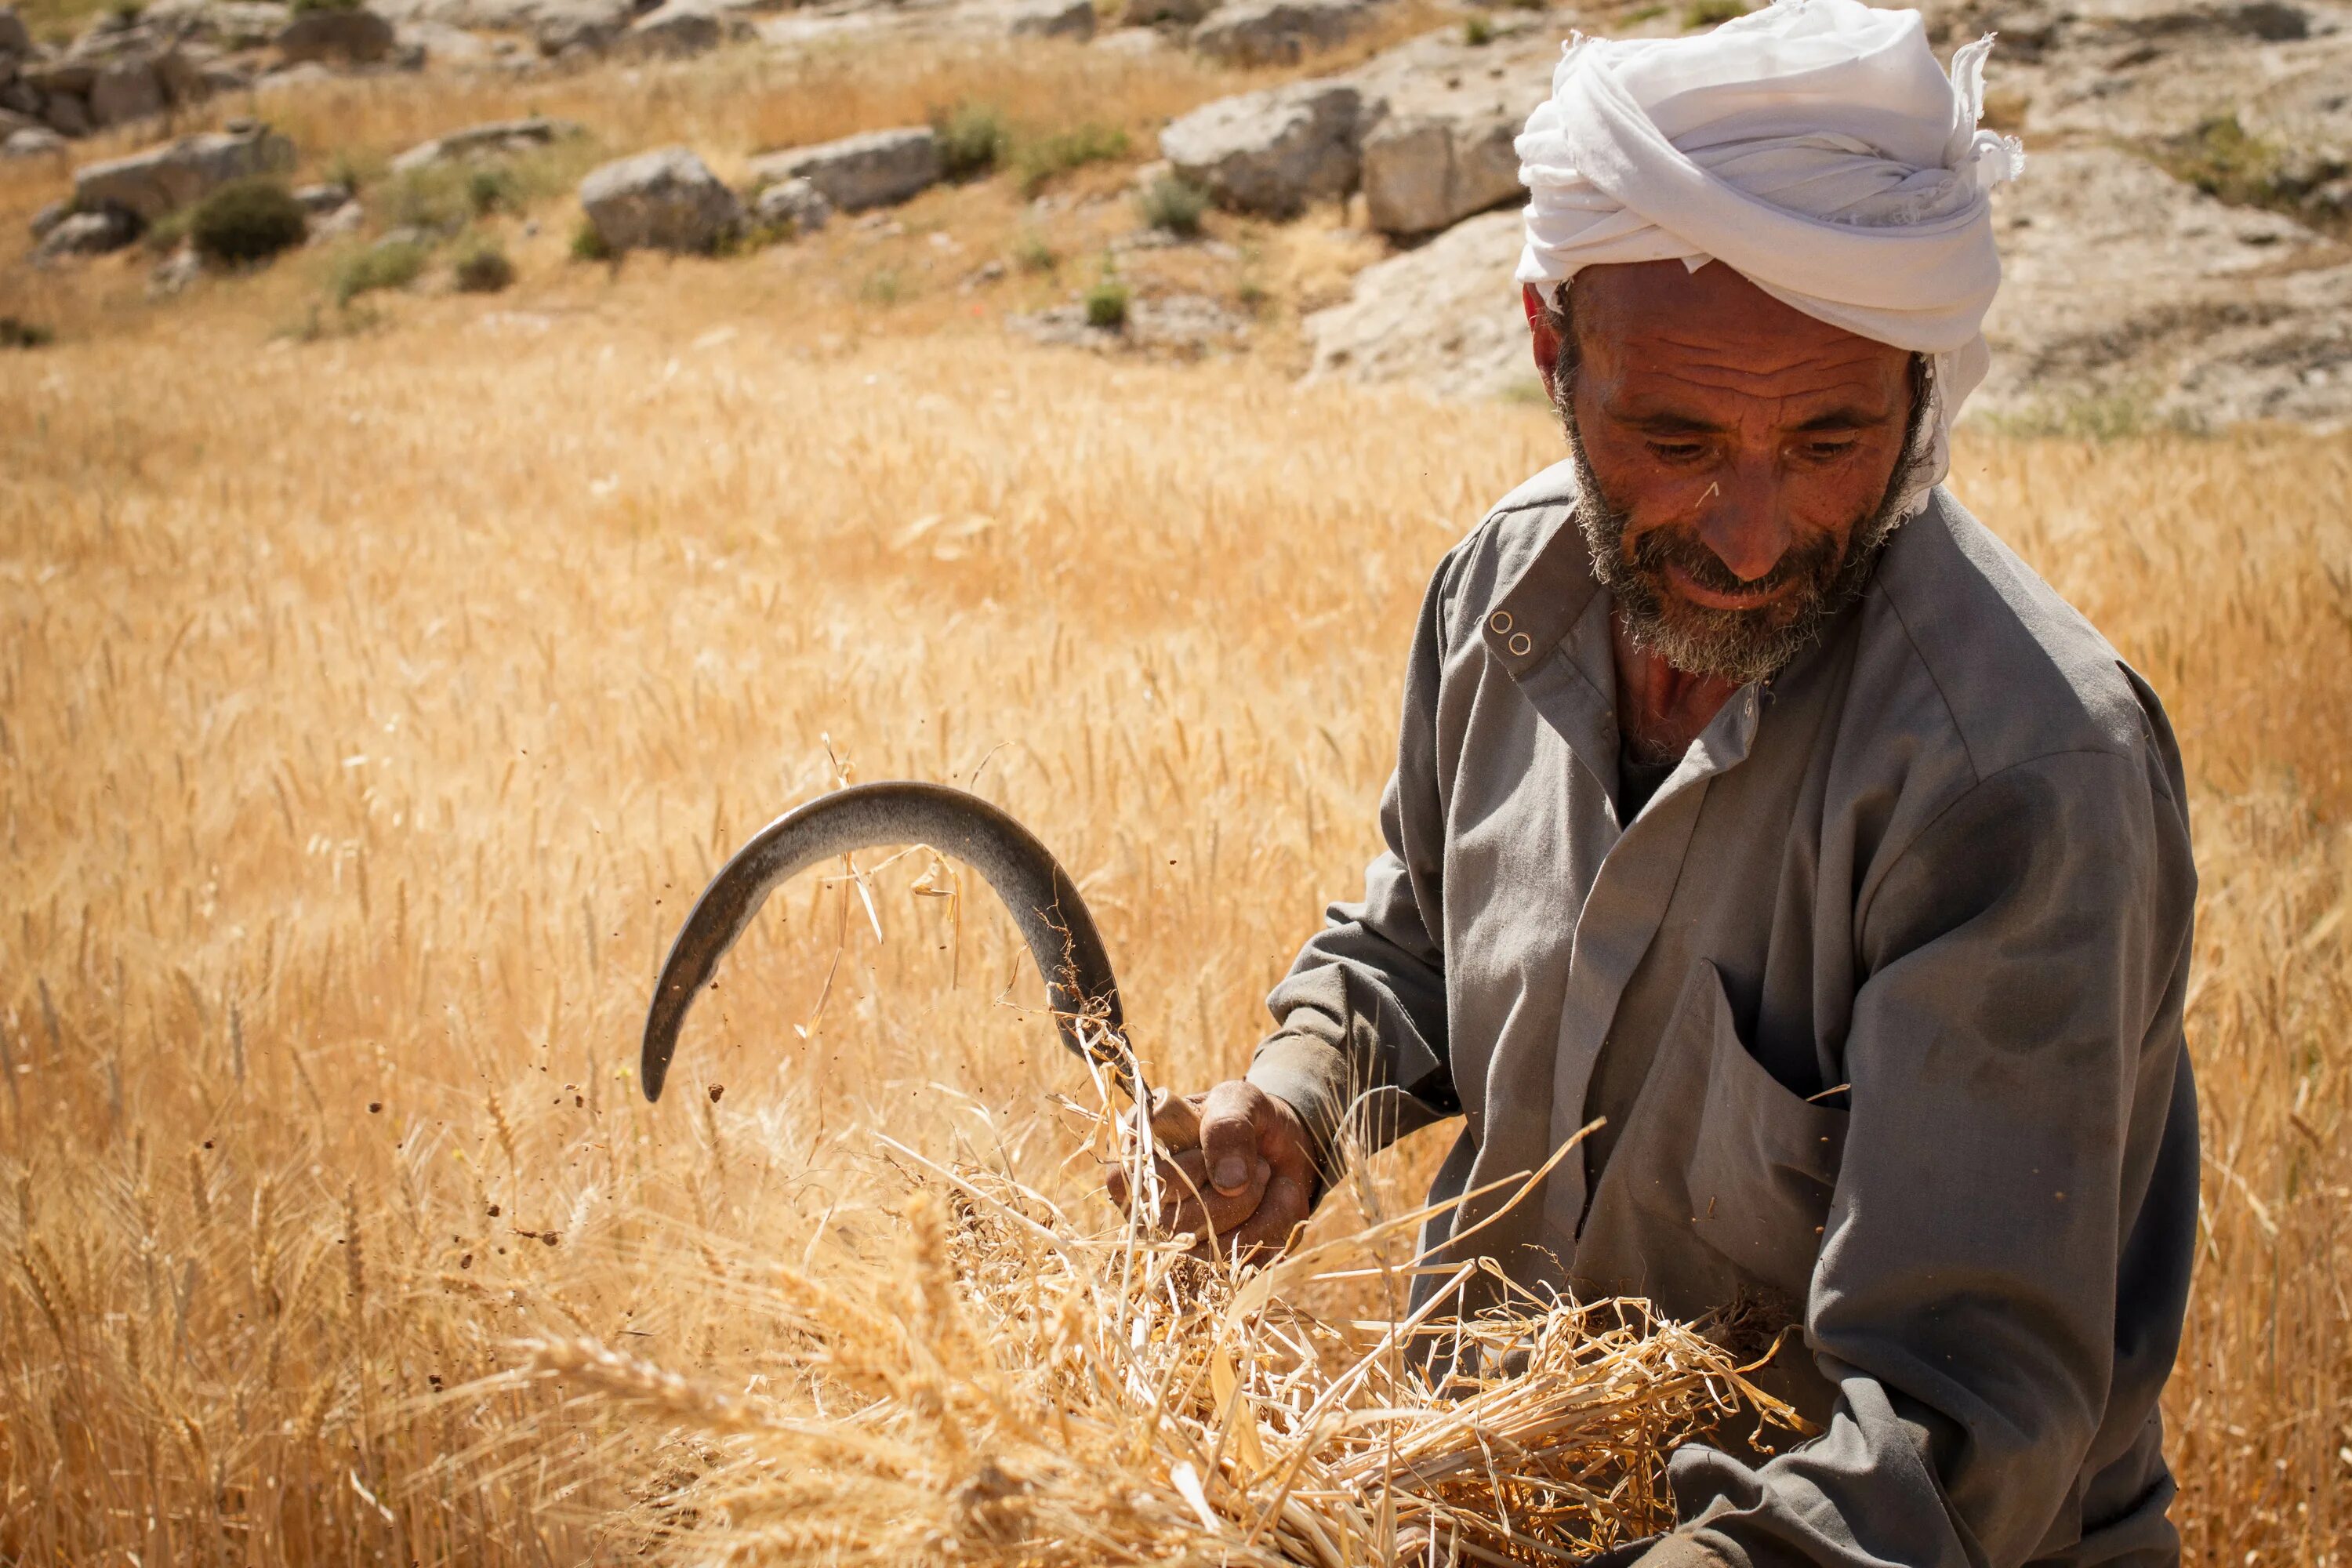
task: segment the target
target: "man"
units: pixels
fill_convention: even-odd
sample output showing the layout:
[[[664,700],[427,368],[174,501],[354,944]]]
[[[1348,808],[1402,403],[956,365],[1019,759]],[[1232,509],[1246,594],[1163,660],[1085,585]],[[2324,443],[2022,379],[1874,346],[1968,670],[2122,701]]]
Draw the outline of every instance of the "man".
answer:
[[[1976,130],[1986,40],[1939,69],[1916,16],[1840,0],[1783,0],[1700,38],[1572,44],[1518,145],[1531,195],[1522,270],[1537,361],[1565,424],[1570,457],[1507,497],[1437,570],[1410,655],[1399,756],[1362,903],[1338,906],[1270,1000],[1279,1024],[1244,1079],[1207,1090],[1170,1223],[1246,1249],[1283,1244],[1333,1175],[1342,1126],[1370,1145],[1444,1118],[1465,1121],[1432,1200],[1537,1169],[1591,1120],[1606,1121],[1519,1205],[1463,1244],[1537,1289],[1644,1296],[1680,1317],[1733,1305],[1790,1326],[1772,1375],[1818,1434],[1769,1453],[1685,1447],[1671,1464],[1680,1529],[1640,1552],[1643,1565],[2175,1563],[2158,1399],[2180,1337],[2197,1199],[2196,1104],[2180,1028],[2194,885],[2179,762],[2158,700],[2086,624],[1940,488],[1949,423],[1986,365],[1979,323],[1998,283],[1987,193],[2017,168],[2015,148]],[[1432,1222],[1432,1261],[1503,1204],[1508,1186]]]

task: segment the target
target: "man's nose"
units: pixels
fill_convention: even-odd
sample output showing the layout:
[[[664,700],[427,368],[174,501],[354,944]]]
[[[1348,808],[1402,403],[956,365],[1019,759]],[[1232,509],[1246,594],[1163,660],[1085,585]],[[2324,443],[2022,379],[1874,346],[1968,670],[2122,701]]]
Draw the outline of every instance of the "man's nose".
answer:
[[[1697,533],[1725,567],[1744,582],[1754,582],[1768,576],[1790,547],[1792,538],[1776,487],[1769,474],[1748,474],[1735,468],[1711,482],[1713,493],[1704,498]]]

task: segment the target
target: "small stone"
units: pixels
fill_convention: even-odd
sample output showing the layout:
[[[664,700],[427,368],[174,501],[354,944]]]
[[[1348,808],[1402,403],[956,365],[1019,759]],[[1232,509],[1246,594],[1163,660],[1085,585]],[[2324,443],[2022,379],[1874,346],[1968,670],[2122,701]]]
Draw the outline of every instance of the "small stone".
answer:
[[[753,198],[752,215],[761,226],[771,227],[788,226],[795,237],[821,230],[832,216],[832,205],[812,182],[803,177],[793,177],[761,188]]]
[[[119,208],[76,212],[56,225],[33,250],[31,260],[36,267],[46,267],[64,258],[100,255],[121,249],[134,242],[141,229],[137,220]]]
[[[177,296],[202,276],[203,263],[194,248],[184,247],[157,264],[151,273],[147,288],[148,298],[163,299]]]
[[[12,160],[46,156],[64,157],[68,151],[67,139],[55,131],[44,126],[14,131],[0,144],[0,157]]]

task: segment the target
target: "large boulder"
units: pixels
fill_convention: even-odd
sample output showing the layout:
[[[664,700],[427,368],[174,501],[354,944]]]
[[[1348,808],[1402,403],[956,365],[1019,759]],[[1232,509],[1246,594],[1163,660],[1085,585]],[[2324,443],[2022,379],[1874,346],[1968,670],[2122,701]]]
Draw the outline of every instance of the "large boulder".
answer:
[[[1211,13],[1192,35],[1192,47],[1210,58],[1237,65],[1296,64],[1309,53],[1331,48],[1365,28],[1376,12],[1376,0],[1240,0]]]
[[[444,163],[509,155],[545,147],[559,140],[583,134],[583,128],[576,122],[540,116],[488,122],[448,132],[405,150],[393,160],[389,169],[397,174]]]
[[[607,49],[625,31],[635,14],[632,0],[554,0],[539,9],[531,26],[532,40],[541,55],[549,57],[594,55]]]
[[[340,8],[321,6],[297,12],[274,40],[280,56],[289,63],[309,62],[362,64],[376,63],[390,57],[396,40],[393,23],[363,7]]]
[[[737,196],[716,178],[697,154],[683,146],[642,153],[604,164],[588,174],[579,188],[580,200],[604,248],[615,255],[635,248],[653,248],[678,252],[708,252],[741,225],[744,214]]]
[[[751,36],[749,23],[702,0],[667,0],[662,5],[631,23],[616,43],[624,53],[641,58],[684,58],[705,53],[730,41]]]
[[[162,114],[170,102],[163,78],[153,59],[136,57],[107,64],[97,72],[86,98],[89,119],[96,127],[108,128]]]
[[[1507,21],[1484,45],[1469,45],[1458,30],[1424,36],[1378,57],[1352,77],[1364,93],[1360,129],[1361,184],[1371,226],[1395,236],[1433,233],[1486,208],[1524,199],[1514,142],[1529,110],[1546,97],[1559,47],[1550,28]]]
[[[750,164],[755,186],[794,178],[806,179],[837,211],[853,212],[904,202],[940,180],[941,168],[935,134],[928,126],[868,132],[822,144],[784,150],[757,157]]]
[[[1093,0],[1016,0],[1006,14],[1007,35],[1016,37],[1058,37],[1084,43],[1094,37],[1098,21]]]
[[[1529,339],[1514,274],[1523,237],[1517,214],[1494,213],[1470,218],[1422,247],[1374,265],[1359,273],[1349,302],[1308,315],[1302,324],[1314,353],[1307,379],[1403,384],[1431,396],[1469,399],[1540,395],[1540,384],[1529,355]]]
[[[0,56],[29,57],[35,49],[29,30],[13,5],[0,6]]]
[[[1344,195],[1355,184],[1360,168],[1356,135],[1360,94],[1352,82],[1308,81],[1213,101],[1171,122],[1160,134],[1160,149],[1178,174],[1209,193],[1222,206],[1280,217],[1294,216],[1310,201]]]
[[[232,129],[187,136],[131,155],[85,165],[75,174],[75,205],[86,211],[117,207],[149,224],[235,180],[290,169],[296,157],[290,141],[250,121],[232,121]]]

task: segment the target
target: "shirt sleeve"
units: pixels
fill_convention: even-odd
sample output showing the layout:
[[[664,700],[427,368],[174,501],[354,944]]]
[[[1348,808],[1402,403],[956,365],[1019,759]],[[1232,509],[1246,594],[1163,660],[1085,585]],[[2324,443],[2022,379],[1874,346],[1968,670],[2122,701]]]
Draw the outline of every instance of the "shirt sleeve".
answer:
[[[1731,1564],[2016,1565],[2116,1521],[2086,1521],[2079,1484],[2117,1378],[2120,1270],[2154,1228],[2181,1267],[2157,1275],[2156,1293],[2184,1288],[2195,1193],[2157,1174],[2161,1149],[2181,1137],[2176,1089],[2188,1089],[2179,1021],[2194,893],[2185,813],[2174,775],[2155,757],[2079,751],[2020,763],[1980,780],[1903,849],[1885,877],[1858,889],[1857,942],[1863,973],[1845,1048],[1851,1122],[1806,1309],[1805,1344],[1839,1395],[1826,1431],[1805,1445],[1751,1467],[1710,1448],[1684,1448],[1671,1466],[1685,1552],[1701,1546]],[[2124,1508],[2162,1521],[2161,1467],[2155,1489]],[[2178,1334],[2179,1302],[2146,1304]]]
[[[1444,820],[1436,736],[1447,567],[1440,567],[1425,596],[1408,664],[1397,766],[1382,795],[1381,821],[1386,849],[1369,865],[1362,901],[1331,905],[1324,929],[1309,940],[1267,1003],[1278,1026],[1258,1047],[1247,1078],[1296,1108],[1318,1142],[1318,1161],[1327,1182],[1338,1173],[1340,1128],[1365,1152],[1383,1147],[1401,1134],[1460,1112],[1448,1063],[1442,885]]]

